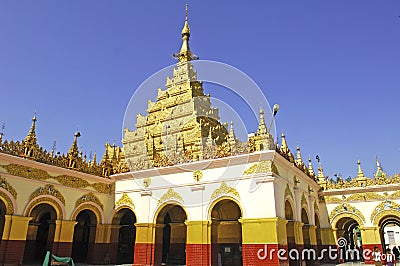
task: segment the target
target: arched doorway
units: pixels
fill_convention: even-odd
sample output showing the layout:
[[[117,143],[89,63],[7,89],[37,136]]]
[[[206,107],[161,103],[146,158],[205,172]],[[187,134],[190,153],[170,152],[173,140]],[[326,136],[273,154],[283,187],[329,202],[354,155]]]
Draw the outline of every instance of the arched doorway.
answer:
[[[398,249],[400,245],[400,218],[395,216],[386,216],[381,220],[379,224],[382,247],[383,251],[385,252],[389,249],[391,249],[395,255],[395,253],[399,254]]]
[[[0,244],[1,246],[1,242],[4,229],[5,222],[6,206],[4,202],[0,199]]]
[[[57,215],[55,209],[50,205],[46,203],[41,203],[33,208],[29,216],[33,217],[28,226],[25,248],[23,260],[24,264],[36,263],[40,263],[43,261],[47,251],[51,251],[53,246],[55,230],[55,220],[57,219]]]
[[[240,208],[236,202],[226,199],[220,201],[212,208],[211,215],[212,222],[211,227],[211,242],[212,248],[211,252],[212,256],[212,265],[233,266],[242,265],[242,227],[238,220],[243,216]]]
[[[128,208],[123,208],[118,211],[114,216],[112,224],[120,226],[117,230],[113,229],[111,237],[112,243],[116,243],[115,247],[116,249],[116,258],[112,260],[119,264],[132,264],[134,257],[134,249],[136,234],[136,229],[135,225],[136,221],[136,217],[132,210]]]
[[[303,237],[304,249],[311,252],[312,248],[310,238],[310,225],[308,215],[305,209],[303,208],[302,207],[301,216],[301,222],[303,223],[302,230]],[[307,265],[313,265],[313,263],[316,259],[316,253],[308,252],[302,252],[302,256]]]
[[[186,265],[186,227],[185,222],[187,218],[186,214],[183,208],[178,205],[170,204],[165,206],[164,206],[158,214],[156,220],[155,245],[154,260],[156,265]]]
[[[350,217],[343,217],[337,221],[336,225],[337,231],[337,239],[344,238],[346,245],[340,246],[339,259],[342,261],[347,262],[362,261],[362,240],[358,222]]]
[[[291,204],[287,199],[285,202],[285,218],[287,221],[286,227],[287,241],[288,249],[288,254],[292,254],[290,253],[289,252],[292,250],[296,250],[295,230],[294,225],[295,224],[294,215],[293,209]],[[289,265],[292,266],[299,265],[299,261],[298,260],[290,259],[289,261]]]
[[[79,212],[76,218],[77,223],[74,228],[73,244],[72,249],[72,258],[77,262],[91,262],[93,255],[92,253],[95,240],[97,220],[95,214],[91,211],[86,209]]]

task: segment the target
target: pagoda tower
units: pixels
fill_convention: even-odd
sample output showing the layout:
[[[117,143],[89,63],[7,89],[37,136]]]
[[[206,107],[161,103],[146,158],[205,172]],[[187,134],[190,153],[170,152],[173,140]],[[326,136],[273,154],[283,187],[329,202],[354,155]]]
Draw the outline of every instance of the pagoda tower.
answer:
[[[159,88],[155,102],[148,100],[147,116],[137,115],[136,130],[132,131],[125,129],[123,138],[124,152],[129,167],[136,170],[154,167],[166,166],[189,161],[203,160],[203,152],[210,132],[215,144],[219,146],[228,145],[228,132],[226,126],[221,124],[218,109],[211,106],[210,96],[204,94],[202,82],[197,80],[197,74],[191,61],[198,59],[190,49],[189,44],[190,32],[187,7],[186,8],[186,19],[182,31],[182,45],[180,51],[173,56],[179,61],[173,71],[173,76],[166,79],[165,90]]]

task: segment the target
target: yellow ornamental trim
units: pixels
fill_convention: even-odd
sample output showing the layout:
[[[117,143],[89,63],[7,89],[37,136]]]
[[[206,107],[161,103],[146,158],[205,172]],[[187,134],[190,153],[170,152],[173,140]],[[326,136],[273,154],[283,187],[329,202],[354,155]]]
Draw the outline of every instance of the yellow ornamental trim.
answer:
[[[257,163],[249,167],[249,168],[244,171],[244,175],[247,175],[259,173],[267,173],[272,172],[278,175],[279,175],[279,172],[275,164],[271,161],[261,161]]]
[[[325,202],[328,203],[341,203],[342,201],[341,199],[333,196],[328,196],[324,197]]]
[[[65,175],[53,176],[49,175],[46,171],[16,164],[10,164],[8,165],[2,166],[9,174],[30,179],[44,181],[42,180],[52,179],[56,180],[61,184],[68,187],[75,188],[84,188],[91,187],[98,192],[107,194],[111,194],[111,185],[109,184],[98,182],[100,183],[95,183],[91,184],[87,181],[81,178]]]
[[[83,203],[92,202],[96,204],[103,210],[104,210],[104,207],[100,200],[91,192],[91,193],[86,194],[79,198],[76,202],[75,207],[77,207]]]
[[[30,201],[38,197],[38,196],[49,195],[56,197],[58,199],[65,205],[65,199],[63,195],[52,185],[45,185],[45,187],[40,187],[30,195],[29,200]]]
[[[294,199],[294,197],[292,191],[291,191],[289,186],[287,183],[284,196],[285,200],[288,196],[292,198],[293,201]]]
[[[184,201],[182,196],[177,192],[171,188],[169,188],[167,192],[165,194],[164,193],[160,199],[159,198],[158,204],[162,204],[161,203],[166,201],[170,199],[174,199],[179,201],[183,203]]]
[[[400,205],[390,200],[384,200],[386,201],[382,202],[376,206],[371,215],[370,220],[370,221],[374,223],[374,225],[377,225],[383,216],[389,215],[400,216]]]
[[[132,206],[130,207],[134,208],[134,204],[132,199],[130,198],[128,194],[124,192],[120,198],[115,204],[114,208],[116,209],[118,206],[125,205]]]
[[[17,193],[15,189],[9,184],[5,178],[1,178],[0,181],[0,188],[4,189],[10,193],[14,198],[15,199],[17,199]]]
[[[8,195],[3,191],[0,190],[0,199],[2,199],[4,200],[6,204],[5,203],[6,207],[6,214],[9,215],[10,215],[14,214],[14,209],[12,201]]]
[[[346,201],[358,201],[375,200],[382,200],[386,198],[384,195],[382,195],[372,192],[366,192],[364,193],[358,193],[350,195],[347,199],[346,197]]]
[[[240,199],[240,196],[238,191],[234,188],[227,185],[226,182],[222,182],[220,187],[213,191],[213,192],[210,198],[212,200],[221,196],[226,195],[231,195],[239,199]]]
[[[329,216],[330,221],[332,221],[335,216],[342,214],[347,214],[345,213],[353,214],[357,215],[365,224],[365,218],[361,212],[356,208],[347,203],[341,203],[343,204],[339,205],[333,210],[332,211]]]

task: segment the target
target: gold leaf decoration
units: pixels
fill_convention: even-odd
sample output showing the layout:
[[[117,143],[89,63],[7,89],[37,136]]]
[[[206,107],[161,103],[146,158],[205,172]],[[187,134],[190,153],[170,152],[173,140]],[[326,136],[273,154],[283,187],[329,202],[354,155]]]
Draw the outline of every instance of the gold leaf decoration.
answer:
[[[17,199],[17,193],[15,189],[9,184],[5,178],[1,178],[0,181],[0,188],[4,189],[10,193],[14,198],[15,199]]]
[[[91,184],[91,188],[92,187],[98,192],[107,194],[111,194],[111,190],[112,186],[111,184],[102,183],[98,182],[100,183],[95,183]]]
[[[134,208],[134,204],[132,200],[127,193],[124,192],[120,198],[115,204],[114,208],[116,209],[118,206],[125,205],[132,206],[130,207]]]
[[[386,196],[382,195],[372,192],[367,192],[363,193],[357,193],[350,195],[347,199],[346,197],[346,201],[358,201],[375,200],[382,200],[386,198],[384,197]]]
[[[391,215],[400,216],[400,205],[393,201],[387,199],[376,206],[373,211],[371,215],[370,220],[371,222],[375,221],[374,224],[376,223],[377,224],[384,215]]]
[[[198,182],[201,181],[202,177],[203,177],[203,173],[199,170],[195,170],[197,171],[194,171],[193,176],[194,180]]]
[[[182,196],[174,190],[171,188],[169,188],[167,192],[164,194],[162,196],[159,200],[158,202],[159,204],[170,199],[175,199],[183,203],[184,201]]]
[[[87,194],[86,194],[79,198],[76,202],[75,207],[77,207],[82,204],[84,203],[91,202],[97,204],[103,211],[104,209],[104,207],[100,200],[94,195],[95,194],[91,192]]]
[[[51,178],[53,178],[45,171],[40,169],[32,168],[16,164],[11,164],[7,165],[1,166],[6,169],[9,174],[16,176],[18,176],[30,179],[41,180],[45,180]]]
[[[9,197],[5,192],[0,190],[0,197],[4,200],[6,204],[5,203],[6,207],[6,214],[9,215],[13,215],[14,213],[14,209],[12,201]]]
[[[50,195],[55,197],[58,199],[65,205],[65,199],[63,195],[52,185],[47,184],[44,188],[42,187],[39,188],[30,195],[29,200],[30,201],[39,196],[46,195]]]
[[[226,182],[222,182],[220,187],[213,191],[213,192],[210,198],[212,200],[219,197],[223,195],[231,195],[237,197],[235,198],[240,198],[239,192],[234,188],[227,185]]]
[[[272,172],[278,175],[279,175],[279,172],[276,166],[273,162],[268,160],[269,161],[261,161],[255,164],[254,164],[244,171],[244,175],[247,175],[259,173],[267,173]]]
[[[332,221],[334,217],[340,214],[345,213],[349,213],[357,215],[363,222],[365,222],[365,218],[361,212],[356,208],[347,203],[343,203],[339,205],[333,210],[332,210],[329,216],[330,221]]]
[[[65,175],[53,176],[49,175],[46,171],[16,164],[9,164],[10,165],[1,166],[6,169],[9,174],[26,178],[31,179],[43,181],[43,180],[52,179],[57,180],[61,184],[68,187],[75,188],[84,188],[91,187],[98,192],[107,194],[111,194],[111,185],[109,184],[100,182],[91,184],[84,179],[72,176]]]
[[[74,188],[84,188],[90,186],[89,182],[80,178],[64,175],[61,175],[53,178],[63,185]]]
[[[326,203],[341,203],[342,201],[341,199],[334,196],[325,196],[324,198]]]

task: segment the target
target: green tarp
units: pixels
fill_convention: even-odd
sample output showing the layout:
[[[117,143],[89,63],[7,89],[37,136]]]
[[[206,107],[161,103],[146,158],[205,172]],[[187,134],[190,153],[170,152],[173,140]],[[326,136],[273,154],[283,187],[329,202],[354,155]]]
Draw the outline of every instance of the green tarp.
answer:
[[[75,266],[75,265],[72,258],[70,257],[59,257],[54,255],[49,252],[51,251],[47,251],[45,258],[43,262],[42,266],[46,266],[50,265],[50,261],[52,256],[53,260],[60,262],[67,263],[70,265]]]

